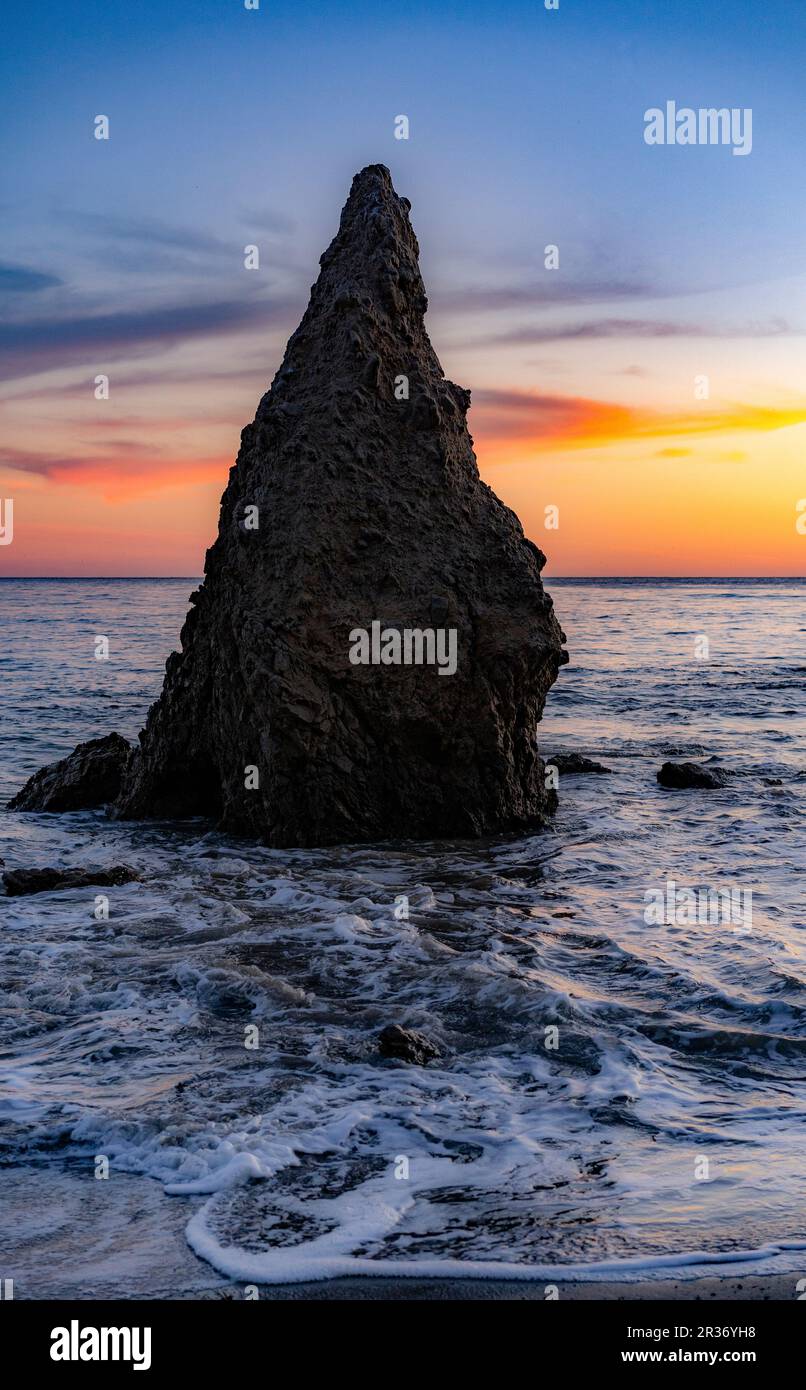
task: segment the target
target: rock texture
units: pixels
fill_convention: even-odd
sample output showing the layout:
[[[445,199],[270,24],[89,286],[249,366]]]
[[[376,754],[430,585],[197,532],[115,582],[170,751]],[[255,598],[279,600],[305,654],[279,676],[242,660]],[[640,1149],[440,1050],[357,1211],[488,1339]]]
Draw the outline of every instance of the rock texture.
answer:
[[[549,760],[557,769],[561,775],[611,774],[613,770],[578,753],[556,754]]]
[[[131,745],[115,732],[104,737],[79,744],[69,756],[41,769],[29,779],[21,790],[8,804],[9,810],[60,812],[98,807],[112,802],[119,796],[123,774],[132,752]]]
[[[81,888],[92,886],[117,886],[140,879],[138,873],[126,866],[115,866],[108,869],[84,869],[62,870],[54,868],[8,870],[1,875],[8,896],[18,896],[48,891]]]
[[[675,789],[697,788],[706,789],[714,789],[726,786],[729,780],[729,774],[726,770],[718,768],[708,768],[693,762],[674,763],[666,761],[657,774],[657,780],[664,787]]]
[[[389,1025],[383,1029],[379,1037],[379,1048],[382,1056],[420,1065],[440,1057],[440,1049],[424,1035],[416,1030],[405,1029],[398,1025]]]
[[[357,175],[301,324],[291,338],[281,367],[248,428],[222,500],[218,538],[206,557],[205,576],[167,666],[162,694],[150,712],[115,812],[127,818],[213,815],[227,829],[276,845],[318,845],[395,837],[467,836],[535,825],[551,806],[534,737],[548,691],[566,657],[563,636],[539,577],[546,559],[479,476],[466,421],[470,393],[446,380],[423,325],[426,300],[407,200],[396,196],[387,168],[372,165]],[[456,630],[457,668],[450,676],[433,665],[351,664],[351,634],[376,622],[387,628]]]

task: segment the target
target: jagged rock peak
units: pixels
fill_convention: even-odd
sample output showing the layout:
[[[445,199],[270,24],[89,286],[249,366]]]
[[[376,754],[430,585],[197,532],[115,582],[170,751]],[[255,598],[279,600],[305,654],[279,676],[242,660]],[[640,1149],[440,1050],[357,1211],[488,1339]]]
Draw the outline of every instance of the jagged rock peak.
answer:
[[[414,387],[433,392],[444,375],[427,338],[423,321],[428,302],[419,268],[419,247],[409,218],[410,202],[395,193],[388,168],[372,164],[356,175],[342,214],[338,233],[320,259],[320,276],[311,289],[310,302],[297,331],[291,337],[281,366],[255,417],[258,423],[270,419],[272,410],[289,415],[306,377],[317,376],[331,394],[375,386],[385,367],[404,374],[416,358]],[[470,393],[461,393],[460,403],[466,411]]]
[[[427,308],[427,299],[419,268],[419,246],[409,218],[411,203],[395,193],[388,168],[372,164],[355,176],[349,196],[341,215],[339,231],[320,261],[322,272],[317,290],[324,295],[337,286],[346,297],[353,291],[360,300],[363,293],[388,308],[390,289],[396,289],[391,305],[399,312],[407,307],[421,316]],[[337,297],[336,307],[345,307],[345,300]]]

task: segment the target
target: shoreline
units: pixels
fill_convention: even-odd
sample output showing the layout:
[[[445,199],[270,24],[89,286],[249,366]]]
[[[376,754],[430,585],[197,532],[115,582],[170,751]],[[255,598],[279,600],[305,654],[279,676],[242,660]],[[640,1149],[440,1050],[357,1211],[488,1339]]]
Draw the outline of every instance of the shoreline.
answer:
[[[4,1270],[14,1281],[14,1298],[20,1301],[244,1301],[245,1288],[254,1286],[261,1301],[487,1301],[688,1302],[797,1301],[797,1282],[806,1276],[806,1253],[802,1270],[768,1274],[757,1273],[628,1280],[588,1278],[549,1283],[545,1279],[354,1275],[302,1282],[252,1285],[252,1280],[228,1278],[193,1252],[186,1239],[186,1225],[196,1203],[166,1196],[159,1181],[119,1171],[109,1182],[96,1183],[74,1168],[48,1164],[35,1167],[9,1166],[2,1171],[11,1230]],[[547,1289],[557,1288],[555,1298],[546,1298]]]
[[[384,1276],[358,1276],[304,1284],[258,1285],[260,1299],[270,1301],[502,1301],[689,1302],[790,1301],[798,1297],[795,1287],[799,1277],[796,1273],[783,1274],[646,1281],[635,1283],[593,1280],[556,1285],[558,1298],[547,1299],[545,1281],[449,1278],[444,1279],[388,1278]]]
[[[477,1301],[679,1303],[796,1302],[798,1277],[795,1272],[783,1275],[754,1275],[741,1278],[717,1277],[632,1283],[594,1280],[556,1285],[557,1293],[548,1299],[543,1281],[497,1279],[435,1278],[428,1279],[355,1276],[315,1282],[262,1285],[249,1285],[227,1280],[180,1291],[127,1290],[79,1292],[75,1290],[14,1297],[19,1301],[43,1302],[84,1301],[88,1303],[246,1301],[281,1302],[328,1302],[332,1301],[385,1302],[421,1301],[454,1302]],[[246,1299],[244,1289],[257,1288],[257,1298]],[[210,1270],[211,1280],[218,1280],[215,1270]]]

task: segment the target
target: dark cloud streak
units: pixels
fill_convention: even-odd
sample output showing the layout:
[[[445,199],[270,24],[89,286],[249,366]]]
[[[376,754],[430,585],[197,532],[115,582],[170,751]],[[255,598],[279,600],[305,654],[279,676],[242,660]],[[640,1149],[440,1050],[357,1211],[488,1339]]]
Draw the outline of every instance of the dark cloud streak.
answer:
[[[34,293],[61,285],[62,281],[56,276],[22,266],[7,264],[0,264],[0,292],[23,293]]]
[[[578,324],[526,325],[507,331],[474,338],[471,346],[483,346],[551,343],[561,341],[616,339],[712,338],[716,339],[761,338],[795,335],[801,332],[782,319],[774,319],[764,324],[728,325],[677,322],[670,320],[605,318],[586,321]]]
[[[116,313],[68,318],[39,319],[22,324],[0,324],[0,379],[6,380],[83,361],[102,364],[126,353],[173,345],[188,340],[286,324],[298,305],[295,299],[231,299],[199,305],[168,305],[142,310],[124,310]]]
[[[561,278],[557,273],[547,273],[545,282],[531,284],[460,288],[433,293],[429,296],[432,307],[441,312],[478,313],[530,306],[546,307],[591,304],[626,299],[649,300],[663,296],[659,290],[644,283],[635,282],[577,281]]]

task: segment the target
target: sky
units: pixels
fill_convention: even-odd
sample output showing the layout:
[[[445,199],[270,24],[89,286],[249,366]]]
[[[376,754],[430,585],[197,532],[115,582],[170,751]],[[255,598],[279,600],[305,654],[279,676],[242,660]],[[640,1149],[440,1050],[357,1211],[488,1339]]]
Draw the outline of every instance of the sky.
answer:
[[[387,163],[399,193],[409,197],[430,304],[426,326],[447,376],[473,392],[469,420],[481,472],[548,556],[551,575],[806,575],[806,368],[805,5],[782,0],[559,0],[558,8],[503,0],[260,0],[257,10],[232,0],[58,0],[9,12],[0,64],[0,499],[13,499],[12,543],[0,545],[0,575],[198,575],[216,531],[219,501],[240,439],[303,311],[356,170],[369,163]],[[741,156],[728,144],[647,144],[645,112],[667,104],[752,111],[752,149]],[[245,246],[259,246],[260,269],[244,269]],[[98,115],[108,116],[109,140],[94,138]],[[394,136],[399,115],[409,117],[409,139]],[[108,399],[96,399],[96,377],[108,376]],[[547,246],[558,247],[558,268],[546,266]]]

